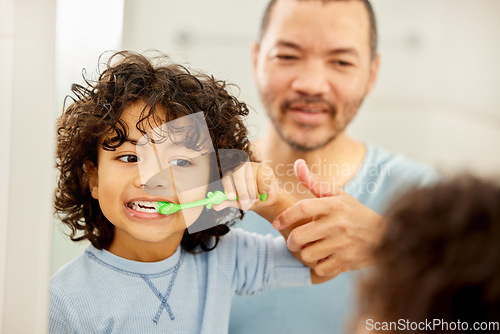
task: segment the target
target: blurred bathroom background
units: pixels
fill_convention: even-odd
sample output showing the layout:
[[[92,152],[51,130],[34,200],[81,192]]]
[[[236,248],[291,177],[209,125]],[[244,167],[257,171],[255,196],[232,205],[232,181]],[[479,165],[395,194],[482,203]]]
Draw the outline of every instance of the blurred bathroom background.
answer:
[[[87,245],[69,242],[64,229],[52,215],[51,203],[56,174],[53,167],[55,123],[72,82],[83,83],[82,74],[95,78],[98,57],[105,51],[123,49],[138,51],[159,50],[191,68],[211,73],[238,86],[233,92],[253,109],[248,124],[252,139],[263,134],[267,126],[266,117],[253,82],[251,71],[250,48],[257,35],[259,22],[267,0],[147,0],[0,0],[0,139],[4,149],[0,169],[0,333],[17,333],[27,311],[34,312],[36,319],[23,333],[44,333],[47,279],[59,267],[79,254]],[[382,60],[378,81],[374,91],[365,101],[348,132],[359,139],[373,142],[390,150],[433,165],[445,173],[468,171],[481,175],[497,176],[500,165],[500,19],[500,0],[372,0],[379,26],[379,50]],[[29,302],[20,296],[33,298]]]

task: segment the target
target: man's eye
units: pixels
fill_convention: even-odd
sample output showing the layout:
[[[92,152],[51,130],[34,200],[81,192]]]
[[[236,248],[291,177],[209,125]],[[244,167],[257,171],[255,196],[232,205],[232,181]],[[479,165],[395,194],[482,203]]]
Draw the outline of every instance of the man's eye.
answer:
[[[297,56],[284,54],[280,54],[276,55],[276,57],[278,60],[285,61],[290,61],[297,60],[298,58]]]
[[[138,158],[136,155],[123,155],[119,157],[118,156],[118,160],[128,163],[134,163],[138,162],[139,159]]]
[[[340,60],[336,60],[331,62],[335,65],[337,65],[343,67],[348,67],[353,65],[352,63]]]
[[[178,167],[188,167],[193,165],[189,160],[183,159],[175,159],[168,162],[171,164]]]

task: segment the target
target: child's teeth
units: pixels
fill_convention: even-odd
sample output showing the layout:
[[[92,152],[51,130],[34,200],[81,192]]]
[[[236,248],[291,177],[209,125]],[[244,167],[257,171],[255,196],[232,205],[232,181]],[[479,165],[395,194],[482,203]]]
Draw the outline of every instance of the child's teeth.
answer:
[[[158,212],[159,206],[158,202],[140,201],[134,201],[136,202],[131,202],[129,206],[130,208],[136,211],[150,213],[154,213]]]

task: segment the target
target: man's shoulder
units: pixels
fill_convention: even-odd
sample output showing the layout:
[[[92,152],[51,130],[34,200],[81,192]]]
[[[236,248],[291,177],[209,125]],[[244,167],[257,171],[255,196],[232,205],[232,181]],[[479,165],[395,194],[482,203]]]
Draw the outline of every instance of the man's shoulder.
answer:
[[[431,183],[436,181],[441,177],[436,169],[429,164],[418,162],[398,153],[392,153],[385,149],[370,143],[366,143],[367,151],[365,159],[359,171],[363,177],[381,181],[391,181],[398,182],[399,180],[406,181],[412,180],[422,184]]]
[[[415,161],[400,154],[390,152],[373,144],[366,144],[367,150],[364,162],[353,179],[344,188],[348,193],[373,210],[381,214],[384,212],[392,200],[399,195],[412,188],[424,186],[437,182],[442,177],[433,167],[427,164]]]

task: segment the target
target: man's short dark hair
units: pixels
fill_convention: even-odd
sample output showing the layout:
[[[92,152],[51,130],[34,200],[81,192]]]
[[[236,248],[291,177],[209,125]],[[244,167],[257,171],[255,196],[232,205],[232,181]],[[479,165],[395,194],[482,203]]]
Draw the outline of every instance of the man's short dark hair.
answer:
[[[365,6],[368,12],[370,23],[370,40],[371,58],[374,59],[377,52],[378,36],[377,29],[377,25],[375,15],[373,9],[369,0],[313,0],[316,1],[321,1],[324,3],[336,1],[361,1]],[[272,10],[274,6],[278,0],[272,0],[268,3],[261,21],[259,39],[261,41],[266,32],[271,18]],[[299,1],[314,1],[312,0],[296,0]]]

